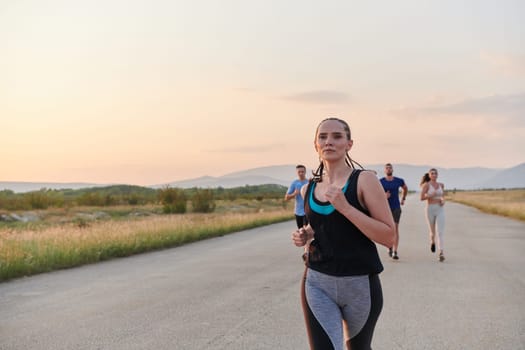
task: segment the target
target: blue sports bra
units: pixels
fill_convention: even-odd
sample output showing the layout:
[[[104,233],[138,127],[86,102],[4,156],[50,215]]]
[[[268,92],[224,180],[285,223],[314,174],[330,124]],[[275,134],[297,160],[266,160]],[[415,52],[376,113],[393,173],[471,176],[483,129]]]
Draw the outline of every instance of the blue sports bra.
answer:
[[[316,182],[312,182],[312,188],[308,199],[310,208],[314,211],[319,214],[325,215],[329,215],[335,211],[335,209],[331,203],[327,202],[322,202],[318,200],[314,197],[314,193],[316,184]],[[344,194],[348,188],[350,176],[342,190]]]

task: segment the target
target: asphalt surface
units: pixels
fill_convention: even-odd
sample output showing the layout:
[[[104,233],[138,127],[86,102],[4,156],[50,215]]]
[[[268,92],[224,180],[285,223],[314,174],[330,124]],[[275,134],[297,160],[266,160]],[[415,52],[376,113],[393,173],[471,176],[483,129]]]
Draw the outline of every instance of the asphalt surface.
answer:
[[[300,249],[291,245],[290,234],[296,224],[292,221],[241,232],[172,249],[0,283],[0,349],[232,349],[308,349],[299,296],[300,279],[303,272]],[[401,217],[399,261],[390,260],[385,247],[379,247],[385,270],[381,275],[384,297],[384,308],[377,326],[373,344],[374,349],[448,350],[457,349],[525,349],[525,224],[514,220],[483,214],[474,209],[452,203],[446,203],[446,260],[442,263],[430,252],[426,225],[423,214],[424,203],[410,196]]]

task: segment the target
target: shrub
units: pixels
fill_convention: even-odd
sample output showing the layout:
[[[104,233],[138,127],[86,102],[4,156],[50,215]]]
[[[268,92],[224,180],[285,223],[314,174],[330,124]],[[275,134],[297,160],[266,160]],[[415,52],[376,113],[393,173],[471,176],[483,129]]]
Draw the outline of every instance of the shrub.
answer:
[[[128,199],[128,204],[131,205],[137,205],[139,202],[139,198],[136,194],[132,194]]]
[[[214,199],[213,191],[209,189],[197,189],[192,198],[192,202],[193,212],[204,213],[209,213],[214,211],[216,206]]]
[[[78,203],[79,205],[92,206],[103,206],[104,204],[104,199],[100,194],[96,193],[90,193],[83,193],[78,199]]]
[[[36,191],[28,193],[25,196],[26,200],[28,204],[31,209],[47,209],[49,205],[49,199],[46,195],[45,190],[40,190],[42,191]]]
[[[175,188],[171,188],[167,186],[159,190],[159,199],[163,207],[163,212],[168,214],[173,213],[185,213],[187,209],[187,199],[185,194],[182,189]]]

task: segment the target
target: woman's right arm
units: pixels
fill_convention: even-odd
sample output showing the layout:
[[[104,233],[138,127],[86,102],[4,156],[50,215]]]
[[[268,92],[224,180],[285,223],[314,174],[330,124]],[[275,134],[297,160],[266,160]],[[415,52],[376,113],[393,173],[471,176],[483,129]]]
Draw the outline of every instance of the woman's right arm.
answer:
[[[293,232],[291,237],[293,242],[295,246],[300,247],[304,246],[310,242],[313,238],[314,236],[314,232],[310,225],[310,224],[307,225]]]
[[[420,196],[420,200],[423,201],[427,199],[428,199],[427,194],[429,184],[428,183],[424,183],[422,187]]]

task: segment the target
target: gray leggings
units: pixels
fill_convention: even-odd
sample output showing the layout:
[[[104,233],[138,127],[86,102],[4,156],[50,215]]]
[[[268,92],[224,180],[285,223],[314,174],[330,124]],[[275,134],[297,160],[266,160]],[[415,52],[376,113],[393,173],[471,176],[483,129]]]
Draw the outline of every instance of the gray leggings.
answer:
[[[351,343],[354,350],[370,349],[374,328],[382,308],[383,301],[381,287],[378,275],[346,276],[331,276],[307,268],[304,285],[303,307],[311,349],[325,350],[330,349],[340,350],[345,349],[347,343]]]
[[[428,204],[426,208],[426,217],[430,232],[430,238],[431,242],[436,242],[437,247],[440,251],[444,249],[444,238],[445,218],[444,207],[439,204]],[[437,234],[437,241],[436,238],[436,232]]]

